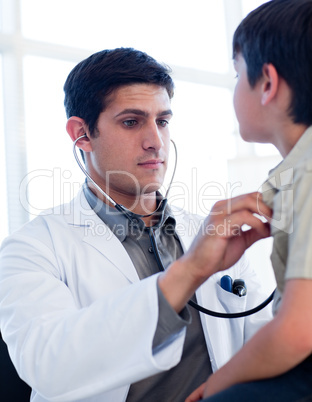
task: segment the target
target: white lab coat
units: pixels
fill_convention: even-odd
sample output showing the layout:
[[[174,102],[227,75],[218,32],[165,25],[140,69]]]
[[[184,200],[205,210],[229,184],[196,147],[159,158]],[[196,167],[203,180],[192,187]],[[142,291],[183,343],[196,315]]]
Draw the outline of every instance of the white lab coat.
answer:
[[[185,328],[157,353],[153,354],[152,343],[158,318],[158,305],[156,283],[158,274],[140,281],[131,260],[121,243],[91,209],[81,191],[71,203],[36,218],[3,242],[0,263],[0,327],[19,375],[33,388],[32,401],[94,401],[117,402],[125,401],[130,384],[143,378],[171,368],[180,361],[185,334]],[[224,364],[260,326],[271,317],[270,307],[250,317],[230,320],[201,315],[202,323],[213,370]],[[248,288],[247,296],[241,298],[222,289],[218,281],[226,272],[216,274],[200,287],[197,293],[198,302],[208,308],[223,312],[228,311],[241,311],[255,306],[264,300],[266,296],[259,287],[257,279],[249,267],[242,260],[228,271],[232,278],[243,278]],[[177,230],[184,248],[188,248],[198,228],[198,218],[176,210]]]

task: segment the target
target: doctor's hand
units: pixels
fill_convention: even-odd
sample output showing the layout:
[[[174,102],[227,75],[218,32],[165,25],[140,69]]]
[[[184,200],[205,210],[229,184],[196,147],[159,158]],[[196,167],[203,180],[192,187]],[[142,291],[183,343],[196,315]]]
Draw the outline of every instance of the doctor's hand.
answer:
[[[166,272],[159,277],[159,285],[165,297],[176,311],[180,311],[191,297],[199,286],[214,273],[227,269],[237,262],[247,248],[260,239],[268,237],[270,233],[269,223],[261,221],[260,216],[264,216],[268,221],[271,217],[272,211],[262,200],[262,194],[255,192],[216,203],[202,225],[189,250],[179,259],[170,265]],[[249,230],[244,230],[243,225],[248,225]]]
[[[215,390],[214,392],[213,387],[211,384],[211,379],[212,381],[214,377],[213,373],[207,380],[207,381],[202,384],[191,393],[185,400],[185,402],[196,402],[207,398],[211,396],[220,391],[220,389]]]
[[[258,240],[269,236],[270,232],[269,223],[261,221],[260,216],[270,219],[272,212],[270,208],[262,201],[262,195],[256,192],[217,202],[212,209],[210,214],[205,220],[190,248],[182,258],[194,275],[199,276],[203,275],[206,279],[214,273],[228,268],[238,261],[248,247]],[[249,230],[243,230],[243,225],[249,225]]]
[[[204,393],[206,385],[206,382],[202,384],[196,389],[186,398],[185,402],[196,402],[202,400],[204,397]]]

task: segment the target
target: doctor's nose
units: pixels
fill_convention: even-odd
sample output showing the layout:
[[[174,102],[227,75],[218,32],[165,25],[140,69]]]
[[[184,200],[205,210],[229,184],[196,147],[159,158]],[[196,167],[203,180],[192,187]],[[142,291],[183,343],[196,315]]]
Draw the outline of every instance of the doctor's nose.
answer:
[[[153,150],[158,151],[164,146],[164,142],[162,138],[162,134],[159,129],[158,125],[155,122],[153,125],[149,125],[146,129],[143,140],[142,145],[145,150]]]

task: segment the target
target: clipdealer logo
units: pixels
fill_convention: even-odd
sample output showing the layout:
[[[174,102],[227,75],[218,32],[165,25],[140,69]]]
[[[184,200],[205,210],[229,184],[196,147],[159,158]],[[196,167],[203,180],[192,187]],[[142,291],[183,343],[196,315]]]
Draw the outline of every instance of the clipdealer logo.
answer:
[[[22,207],[31,215],[35,216],[43,213],[46,214],[59,213],[53,208],[70,201],[78,192],[82,185],[82,182],[74,182],[70,171],[56,167],[51,170],[47,169],[39,169],[28,173],[23,179],[20,185],[19,192],[19,197]],[[215,202],[235,196],[235,192],[242,186],[241,182],[230,183],[230,182],[221,183],[213,181],[198,185],[197,168],[192,168],[190,184],[182,181],[177,181],[173,182],[168,196],[168,204],[177,206],[179,210],[192,211],[192,213],[205,216],[212,212],[211,210]],[[106,173],[106,187],[109,188],[110,180],[115,179],[119,174],[120,179],[126,179],[137,193],[144,192],[148,192],[149,188],[158,188],[161,194],[166,194],[166,187],[158,183],[148,183],[144,188],[140,190],[140,185],[136,177],[128,172],[116,171],[118,172],[111,171]],[[149,214],[149,210],[144,206],[144,198],[140,207]],[[132,206],[129,207],[130,211],[138,205],[138,200],[135,200]],[[72,212],[67,208],[66,214]],[[37,196],[43,194],[44,197]]]
[[[280,172],[278,172],[270,177],[262,186],[262,194],[264,202],[268,204],[269,207],[273,209],[273,216],[270,220],[271,228],[273,234],[277,231],[282,231],[288,234],[293,233],[294,204],[294,191],[293,187],[294,181],[294,170],[292,167]]]

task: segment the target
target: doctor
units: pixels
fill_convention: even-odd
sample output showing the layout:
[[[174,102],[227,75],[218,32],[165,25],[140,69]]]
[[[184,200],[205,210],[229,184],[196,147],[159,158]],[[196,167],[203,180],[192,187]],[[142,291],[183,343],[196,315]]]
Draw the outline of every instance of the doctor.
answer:
[[[200,315],[195,309],[185,306],[190,298],[219,311],[242,311],[255,306],[266,297],[260,288],[255,275],[242,258],[245,249],[256,241],[269,235],[268,226],[253,215],[260,210],[269,217],[270,211],[255,193],[217,203],[205,221],[166,205],[158,191],[163,182],[167,167],[170,142],[169,125],[172,114],[170,102],[174,87],[168,69],[144,53],[133,49],[121,48],[97,53],[78,64],[69,75],[65,84],[65,106],[68,117],[67,131],[82,152],[87,172],[99,187],[109,194],[111,199],[127,208],[126,214],[116,209],[89,179],[71,203],[57,207],[36,218],[4,241],[1,251],[0,268],[0,326],[14,364],[21,378],[33,388],[31,401],[99,401],[103,402],[142,401],[181,401],[211,373],[225,363],[271,316],[269,307],[250,317],[230,320]],[[220,277],[226,273],[246,281],[247,296],[239,297],[220,288]],[[152,247],[153,238],[158,248],[165,270],[160,267]],[[239,229],[246,223],[252,228],[245,233]],[[172,383],[180,384],[180,388],[172,387]]]

